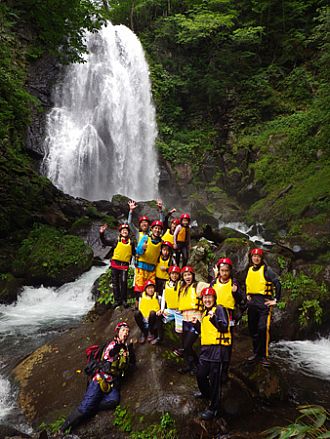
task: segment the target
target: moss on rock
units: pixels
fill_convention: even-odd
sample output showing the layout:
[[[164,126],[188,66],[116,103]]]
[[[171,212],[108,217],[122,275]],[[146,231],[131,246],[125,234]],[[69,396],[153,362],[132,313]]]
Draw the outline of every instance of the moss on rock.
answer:
[[[14,274],[25,278],[33,284],[58,285],[72,281],[78,276],[91,267],[93,259],[93,252],[91,248],[83,242],[81,238],[72,235],[68,235],[63,232],[51,227],[43,225],[38,225],[30,233],[27,238],[23,241],[13,265],[14,270]]]

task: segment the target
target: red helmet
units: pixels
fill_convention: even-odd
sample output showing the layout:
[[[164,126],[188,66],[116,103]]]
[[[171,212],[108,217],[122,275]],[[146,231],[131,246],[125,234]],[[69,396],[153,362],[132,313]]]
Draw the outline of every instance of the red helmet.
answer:
[[[251,257],[253,255],[258,255],[263,256],[264,253],[262,249],[258,248],[255,248],[251,250],[250,253]]]
[[[207,288],[203,288],[201,292],[201,296],[215,296],[217,295],[215,289],[211,287],[205,287]]]
[[[115,328],[115,332],[119,332],[120,328],[125,327],[129,329],[129,327],[127,323],[127,322],[122,321],[118,323],[117,324]]]
[[[152,281],[152,280],[149,280],[145,281],[144,285],[144,289],[145,291],[147,287],[152,285],[153,286],[155,287],[155,282]]]
[[[171,224],[179,225],[180,223],[180,219],[176,218],[173,218],[171,222]]]
[[[129,225],[126,223],[122,223],[124,224],[120,224],[118,228],[119,232],[120,231],[125,228],[129,231]]]
[[[168,270],[168,273],[173,273],[171,272],[179,273],[180,275],[181,271],[181,270],[179,266],[170,266]]]
[[[154,226],[158,226],[162,228],[163,230],[163,222],[159,220],[156,220],[152,222],[151,227],[152,229]]]
[[[148,221],[146,222],[150,223],[150,218],[149,220],[148,216],[143,216],[139,217],[139,224],[143,221]]]
[[[166,246],[170,248],[171,249],[173,249],[173,244],[171,242],[167,241],[162,241],[161,247],[162,246]]]
[[[181,273],[189,272],[195,274],[195,271],[193,267],[189,266],[185,266],[181,269]]]
[[[189,214],[187,213],[185,213],[180,216],[180,221],[182,221],[184,219],[188,219],[190,221],[191,218]]]
[[[230,258],[228,258],[224,257],[226,258],[221,258],[217,261],[216,266],[220,266],[221,264],[225,264],[230,266],[232,269],[233,264]]]

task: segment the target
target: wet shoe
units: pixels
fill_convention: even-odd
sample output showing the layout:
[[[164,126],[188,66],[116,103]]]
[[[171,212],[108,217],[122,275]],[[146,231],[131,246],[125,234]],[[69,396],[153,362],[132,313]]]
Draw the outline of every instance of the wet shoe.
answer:
[[[194,398],[197,399],[209,399],[200,392],[194,392],[193,395]]]
[[[247,362],[252,363],[253,363],[257,361],[257,356],[258,355],[255,354],[251,355],[251,356],[247,358]]]
[[[150,342],[152,342],[155,338],[156,337],[150,334],[147,336],[147,341]]]
[[[113,306],[112,304],[113,309],[115,309],[121,305],[122,304],[118,302],[114,302]]]
[[[216,416],[216,412],[212,410],[208,409],[203,412],[202,412],[200,417],[204,420],[206,420],[206,421],[214,419]]]
[[[130,307],[130,305],[126,302],[124,300],[123,305],[123,307],[126,309]]]
[[[154,338],[151,342],[150,340],[150,344],[155,345],[160,343],[160,339],[157,337],[158,338]]]
[[[173,349],[173,354],[179,357],[182,357],[184,352],[184,350],[182,349],[175,349],[174,351]]]
[[[141,335],[140,339],[139,337],[139,342],[140,344],[144,344],[146,340],[146,337],[143,335]]]
[[[259,361],[260,364],[264,367],[269,367],[271,366],[270,362],[266,357],[262,357]]]

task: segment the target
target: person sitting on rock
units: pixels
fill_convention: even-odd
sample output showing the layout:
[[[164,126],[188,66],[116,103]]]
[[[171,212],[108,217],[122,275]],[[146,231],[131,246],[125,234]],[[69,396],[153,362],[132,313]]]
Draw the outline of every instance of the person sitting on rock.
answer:
[[[255,248],[250,251],[249,257],[250,265],[246,279],[246,288],[248,311],[248,327],[253,343],[253,355],[248,360],[252,362],[256,361],[267,367],[270,365],[268,358],[269,354],[270,328],[272,309],[280,299],[281,295],[281,284],[276,275],[264,262],[264,251],[259,248]],[[275,298],[274,295],[274,287],[275,289]]]
[[[180,373],[186,373],[188,372],[195,373],[198,361],[198,357],[193,348],[193,345],[198,338],[199,334],[196,328],[195,322],[201,320],[202,312],[202,305],[200,293],[197,292],[197,288],[198,284],[195,280],[195,272],[193,267],[189,266],[184,266],[181,271],[182,282],[179,291],[179,302],[178,307],[183,317],[183,355],[185,363],[184,367],[179,370]]]
[[[182,266],[186,266],[189,258],[190,240],[190,230],[189,225],[191,219],[189,213],[185,213],[180,216],[180,224],[177,225],[174,232],[174,248],[176,251],[175,258],[177,265],[180,265],[180,259],[182,254]]]
[[[182,328],[183,320],[182,313],[178,310],[179,302],[179,297],[180,277],[181,271],[180,267],[176,266],[170,266],[168,270],[169,276],[169,280],[166,281],[161,301],[161,310],[163,317],[163,322],[166,324],[174,320],[175,322],[175,331],[180,337],[182,340]],[[174,352],[179,356],[183,355],[183,349],[178,349]]]
[[[165,283],[169,278],[168,270],[170,265],[172,265],[172,261],[173,245],[169,242],[163,240],[161,244],[161,250],[156,267],[156,273],[155,271],[156,279],[156,291],[158,296],[162,296]]]
[[[230,258],[225,257],[218,260],[214,268],[215,278],[211,283],[209,287],[213,287],[216,292],[216,304],[224,307],[228,310],[230,321],[230,325],[233,339],[233,330],[235,323],[237,324],[247,307],[245,294],[241,289],[237,280],[233,277],[232,270],[233,264]],[[228,375],[228,371],[223,365],[222,379],[226,382]],[[225,365],[229,366],[229,362]]]
[[[205,420],[210,420],[219,415],[220,410],[222,377],[222,372],[224,368],[228,369],[227,363],[230,361],[230,353],[231,341],[230,320],[228,310],[224,307],[220,305],[216,306],[216,299],[217,293],[213,287],[203,288],[201,294],[204,307],[201,324],[196,318],[194,322],[197,329],[201,334],[201,349],[197,371],[197,381],[200,392],[195,394],[195,398],[204,398],[210,400],[209,408],[201,414],[201,418]]]
[[[150,280],[146,280],[144,287],[144,291],[139,300],[138,310],[136,311],[134,316],[137,324],[141,331],[141,336],[138,343],[144,344],[146,340],[152,344],[156,344],[160,342],[162,338],[162,316],[159,302],[155,288],[155,283]]]
[[[129,266],[134,250],[134,245],[129,236],[129,228],[128,224],[120,224],[119,229],[119,235],[117,240],[110,240],[105,237],[105,232],[108,226],[106,223],[99,228],[101,242],[105,245],[114,247],[113,255],[111,261],[112,279],[114,299],[115,301],[113,307],[123,305],[126,309],[129,305],[127,303],[128,277],[128,272]]]
[[[112,341],[108,342],[105,346],[102,353],[101,360],[96,368],[91,380],[88,385],[86,392],[80,404],[67,418],[61,428],[61,432],[65,432],[69,428],[74,428],[84,420],[95,414],[98,410],[113,409],[120,403],[120,387],[124,376],[130,367],[135,366],[135,355],[132,343],[128,344],[127,342],[129,334],[129,325],[125,322],[119,322],[115,328],[115,335]]]
[[[163,223],[158,220],[152,222],[151,227],[151,232],[150,236],[146,235],[141,238],[136,248],[136,252],[137,258],[136,262],[134,292],[138,295],[144,291],[145,281],[150,280],[155,284],[155,273],[156,265],[158,261],[161,249],[161,235],[163,227]]]

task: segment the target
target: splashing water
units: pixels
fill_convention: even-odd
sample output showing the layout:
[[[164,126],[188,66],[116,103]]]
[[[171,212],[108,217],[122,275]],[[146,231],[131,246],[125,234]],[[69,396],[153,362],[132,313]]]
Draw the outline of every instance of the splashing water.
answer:
[[[41,288],[25,287],[14,304],[0,306],[0,349],[1,353],[0,370],[0,420],[18,427],[23,431],[29,432],[29,428],[25,423],[16,403],[17,391],[11,384],[8,377],[10,371],[20,359],[43,344],[51,337],[55,335],[66,325],[71,325],[78,321],[94,304],[91,295],[92,285],[99,276],[106,271],[107,266],[93,267],[74,282],[68,283],[59,288]]]
[[[91,200],[110,199],[115,194],[122,194],[138,200],[148,200],[157,198],[159,173],[154,145],[157,134],[155,111],[152,100],[149,72],[142,47],[136,35],[124,25],[114,26],[109,22],[99,32],[87,34],[86,39],[89,52],[83,64],[74,64],[68,67],[63,83],[55,89],[54,97],[55,105],[49,114],[47,120],[45,147],[46,155],[41,169],[58,188],[71,195]]]

